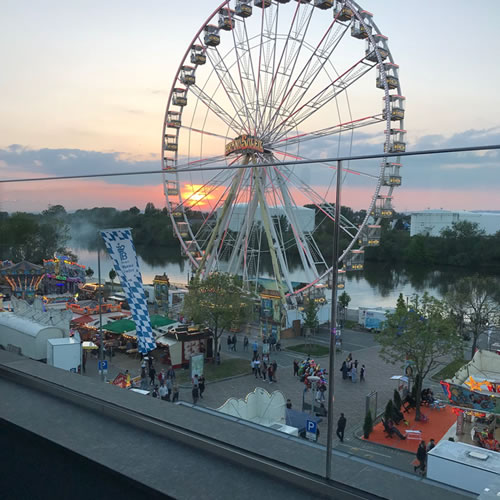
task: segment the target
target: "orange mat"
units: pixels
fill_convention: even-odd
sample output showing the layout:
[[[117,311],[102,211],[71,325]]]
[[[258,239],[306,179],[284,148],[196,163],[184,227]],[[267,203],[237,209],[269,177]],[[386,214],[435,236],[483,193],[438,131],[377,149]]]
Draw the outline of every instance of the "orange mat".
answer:
[[[409,423],[408,427],[402,422],[397,426],[400,432],[404,435],[407,429],[422,431],[422,438],[427,444],[432,437],[437,444],[441,438],[446,434],[449,429],[456,421],[456,416],[448,406],[441,410],[426,408],[422,408],[420,412],[428,417],[428,422],[424,423],[415,421],[415,410],[412,410],[408,413],[404,413],[404,417]],[[381,422],[375,426],[373,431],[370,435],[368,441],[403,450],[416,453],[420,440],[401,440],[396,434],[391,438],[387,437]]]

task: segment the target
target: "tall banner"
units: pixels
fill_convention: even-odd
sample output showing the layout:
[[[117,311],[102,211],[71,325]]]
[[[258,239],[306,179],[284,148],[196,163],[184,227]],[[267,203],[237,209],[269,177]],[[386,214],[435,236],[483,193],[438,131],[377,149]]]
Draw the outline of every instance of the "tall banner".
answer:
[[[113,262],[114,268],[119,278],[132,314],[133,319],[136,325],[136,333],[138,341],[138,351],[145,354],[155,349],[156,346],[152,330],[149,314],[136,252],[132,239],[131,231],[128,227],[124,229],[112,229],[100,231],[110,256]]]

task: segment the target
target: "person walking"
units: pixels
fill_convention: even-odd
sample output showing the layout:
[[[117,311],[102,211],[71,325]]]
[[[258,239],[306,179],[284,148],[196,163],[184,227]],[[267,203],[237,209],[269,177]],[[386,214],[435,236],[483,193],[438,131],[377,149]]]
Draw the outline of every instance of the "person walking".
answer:
[[[176,382],[173,386],[173,389],[172,402],[177,402],[179,398],[179,388]]]
[[[199,395],[202,400],[203,398],[203,393],[205,390],[205,378],[203,374],[201,375],[200,375],[198,379],[199,383]]]
[[[341,415],[337,423],[337,427],[336,434],[340,440],[342,443],[344,439],[344,435],[346,424],[346,419],[343,412]]]
[[[268,369],[268,375],[269,383],[272,383],[273,381],[273,365],[271,364],[269,364]]]
[[[344,360],[341,367],[342,377],[345,381],[348,377],[348,373],[347,362]]]
[[[231,351],[232,344],[232,340],[230,335],[228,335],[227,340],[227,344],[228,352]]]
[[[276,360],[275,359],[272,363],[273,371],[272,369],[273,374],[273,378],[274,382],[277,382],[276,375],[276,374],[278,367]]]
[[[166,401],[167,401],[168,389],[166,385],[162,383],[160,386],[159,391],[159,393],[161,400]]]
[[[243,342],[244,351],[248,351],[249,340],[247,336],[245,335]]]
[[[354,364],[351,369],[351,381],[354,383],[358,382],[357,381],[357,368]]]
[[[250,363],[251,368],[252,370],[252,372],[255,376],[255,359],[252,359]]]
[[[419,469],[422,476],[425,472],[427,456],[426,444],[424,440],[423,439],[420,443],[416,453],[416,457],[418,461],[418,465],[414,465],[414,472],[416,472],[418,468]]]
[[[155,386],[154,385],[155,383],[156,371],[153,365],[152,364],[149,370],[150,384],[151,385]]]
[[[254,341],[254,342],[252,346],[254,358],[255,358],[256,354],[257,356],[258,346],[257,341]]]
[[[365,375],[366,371],[364,363],[361,367],[360,372],[360,383],[365,381]]]
[[[255,377],[258,378],[262,378],[260,362],[261,361],[257,358],[254,362],[255,370]]]
[[[434,438],[431,438],[429,443],[427,447],[427,453],[431,451],[436,445]]]
[[[174,370],[172,365],[170,365],[170,366],[166,373],[166,379],[169,380],[169,378],[172,382],[175,381],[176,377],[175,370]]]
[[[299,366],[299,364],[297,360],[294,360],[293,363],[293,374],[294,376],[298,376]]]
[[[158,380],[160,384],[160,386],[165,383],[166,383],[166,374],[164,369],[162,369],[160,373],[158,375]]]
[[[141,389],[145,390],[147,386],[147,377],[145,363],[144,366],[141,367]]]
[[[198,376],[196,373],[192,381],[192,393],[193,405],[196,405],[199,395],[199,381]]]
[[[262,373],[263,380],[266,381],[266,379],[267,371],[268,367],[264,358],[263,357],[261,373]]]
[[[232,338],[232,343],[233,351],[236,352],[237,348],[236,350],[237,344],[237,338],[235,334],[234,334]]]

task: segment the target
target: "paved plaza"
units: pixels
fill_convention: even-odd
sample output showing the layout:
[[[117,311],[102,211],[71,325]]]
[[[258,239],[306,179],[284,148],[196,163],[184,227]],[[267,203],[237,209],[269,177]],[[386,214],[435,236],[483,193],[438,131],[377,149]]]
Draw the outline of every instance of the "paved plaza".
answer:
[[[408,453],[363,441],[358,438],[364,418],[366,405],[366,396],[373,391],[377,391],[378,412],[382,411],[388,401],[392,396],[397,383],[390,376],[401,374],[402,370],[398,363],[394,364],[387,363],[380,358],[376,335],[363,331],[345,330],[343,334],[343,352],[336,353],[335,366],[333,371],[334,393],[334,424],[343,412],[348,420],[343,444],[335,437],[334,447],[337,451],[376,461],[408,472],[412,471],[411,461],[414,457]],[[222,337],[221,361],[236,357],[248,360],[248,375],[242,375],[215,382],[207,380],[204,398],[198,402],[198,406],[215,409],[223,405],[230,397],[243,398],[257,387],[261,387],[270,392],[277,390],[282,391],[286,399],[290,399],[294,409],[301,410],[304,385],[298,378],[293,376],[293,359],[300,361],[307,356],[292,351],[293,345],[304,344],[304,337],[282,340],[282,351],[270,353],[270,359],[278,362],[277,382],[272,384],[251,374],[252,341],[258,337],[256,331],[250,335],[250,343],[248,351],[243,351],[243,343],[240,338],[237,352],[227,352],[226,335]],[[358,369],[363,363],[366,368],[366,382],[353,383],[349,380],[343,380],[339,367],[350,352],[359,363]],[[109,362],[108,379],[112,378],[127,368],[133,377],[140,373],[140,360],[118,353]],[[188,403],[192,402],[190,385],[180,385],[180,400]],[[92,357],[87,363],[86,376],[98,377],[96,360]],[[319,425],[320,434],[319,443],[325,445],[327,434],[327,421],[326,416]],[[327,331],[315,335],[312,342],[327,346],[329,342]],[[315,358],[316,362],[329,371],[328,356]],[[161,370],[162,366],[156,365],[157,371]],[[159,400],[159,404],[169,404]],[[261,353],[262,344],[258,345]],[[426,385],[436,385],[430,382]]]

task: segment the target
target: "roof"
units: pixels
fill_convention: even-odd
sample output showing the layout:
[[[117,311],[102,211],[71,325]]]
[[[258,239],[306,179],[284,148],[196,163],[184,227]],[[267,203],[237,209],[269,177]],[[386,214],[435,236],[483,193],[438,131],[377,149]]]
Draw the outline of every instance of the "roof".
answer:
[[[70,321],[74,323],[83,324],[90,323],[94,321],[94,319],[92,316],[88,315],[83,315],[76,318],[77,319],[73,319]]]
[[[107,324],[103,326],[103,329],[110,332],[118,334],[122,334],[127,332],[136,331],[136,326],[135,322],[129,319],[124,318]]]
[[[48,329],[62,330],[60,328],[55,326],[43,324],[29,320],[29,319],[18,316],[14,313],[10,312],[0,312],[0,326],[5,326],[12,329],[16,330],[24,334],[28,335],[32,337],[37,337],[41,331]]]
[[[56,338],[52,339],[48,339],[47,341],[52,345],[69,345],[74,344],[81,345],[79,344],[81,343],[73,338]]]
[[[429,452],[430,455],[446,459],[464,465],[470,466],[475,468],[490,471],[500,475],[500,455],[498,452],[487,450],[487,449],[459,442],[441,441],[438,445]],[[487,458],[482,460],[470,455],[472,452],[482,454],[487,456]]]
[[[118,320],[103,325],[103,329],[110,332],[114,333],[121,334],[129,332],[134,332],[136,329],[136,325],[134,321],[127,318],[122,319]],[[165,316],[157,315],[153,315],[150,317],[151,323],[152,328],[158,328],[176,323],[177,322]]]
[[[151,324],[153,328],[158,328],[171,325],[177,322],[177,321],[171,319],[165,316],[159,315],[151,315],[150,318],[151,320]]]
[[[26,261],[22,261],[22,262],[1,268],[1,273],[5,275],[18,274],[26,274],[41,275],[45,274],[45,269],[41,266],[36,265]]]

